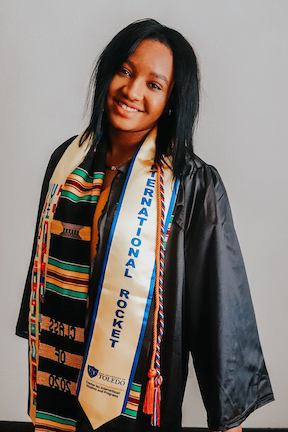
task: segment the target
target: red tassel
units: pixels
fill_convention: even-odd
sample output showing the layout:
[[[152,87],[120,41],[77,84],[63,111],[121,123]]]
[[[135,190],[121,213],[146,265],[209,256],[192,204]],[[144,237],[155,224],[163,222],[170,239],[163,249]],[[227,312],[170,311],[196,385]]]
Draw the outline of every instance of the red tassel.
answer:
[[[153,414],[154,409],[154,379],[156,375],[156,370],[151,368],[148,372],[148,377],[149,379],[147,383],[146,389],[145,398],[143,406],[143,412],[150,415]]]

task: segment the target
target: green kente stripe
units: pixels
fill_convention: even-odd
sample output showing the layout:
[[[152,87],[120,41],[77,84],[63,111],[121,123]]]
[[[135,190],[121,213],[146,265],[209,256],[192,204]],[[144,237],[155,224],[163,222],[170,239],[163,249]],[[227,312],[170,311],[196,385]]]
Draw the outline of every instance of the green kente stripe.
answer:
[[[89,274],[89,266],[85,267],[75,265],[61,262],[52,258],[49,258],[48,260],[48,264],[50,264],[62,269],[75,272]]]
[[[137,416],[137,411],[133,411],[127,408],[126,408],[124,413],[128,415],[132,416],[136,418]]]
[[[68,191],[62,190],[61,192],[61,196],[64,196],[69,198],[74,201],[79,202],[79,201],[83,201],[87,202],[88,201],[93,202],[97,202],[98,200],[98,196],[85,195],[85,196],[80,197]]]
[[[104,174],[102,173],[94,173],[93,175],[93,179],[103,179],[104,178]]]
[[[141,385],[139,385],[132,383],[131,390],[138,392],[141,392]]]
[[[57,422],[62,424],[76,426],[76,421],[75,421],[68,419],[57,417],[58,416],[42,413],[36,412],[36,418],[49,420],[52,421]]]
[[[77,168],[73,171],[73,174],[77,175],[81,177],[86,181],[90,183],[92,183],[92,177],[86,172]]]
[[[71,290],[65,289],[62,288],[48,282],[46,284],[46,288],[58,292],[58,293],[67,295],[70,297],[76,298],[87,299],[87,293],[76,292]]]
[[[93,175],[93,179],[92,178],[88,173],[78,168],[76,168],[73,172],[73,174],[81,176],[86,181],[90,183],[92,183],[93,180],[94,179],[102,179],[104,178],[104,174],[102,173],[94,173]]]

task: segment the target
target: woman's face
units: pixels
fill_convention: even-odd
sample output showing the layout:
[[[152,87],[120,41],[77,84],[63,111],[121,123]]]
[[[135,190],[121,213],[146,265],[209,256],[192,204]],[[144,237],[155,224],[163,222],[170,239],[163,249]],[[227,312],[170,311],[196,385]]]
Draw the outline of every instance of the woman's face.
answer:
[[[142,132],[143,136],[152,129],[163,112],[171,92],[173,85],[173,55],[169,48],[158,41],[152,40],[145,40],[138,44],[136,49],[123,64],[118,72],[111,81],[107,97],[106,110],[110,124],[110,128],[125,132],[134,132],[138,134]]]

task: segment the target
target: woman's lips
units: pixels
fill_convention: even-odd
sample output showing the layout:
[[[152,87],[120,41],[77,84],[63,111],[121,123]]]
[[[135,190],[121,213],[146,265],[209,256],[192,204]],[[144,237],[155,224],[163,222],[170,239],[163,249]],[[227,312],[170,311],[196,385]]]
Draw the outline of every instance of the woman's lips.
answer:
[[[121,107],[125,110],[131,112],[139,112],[140,110],[127,105],[124,103],[120,101],[118,101],[118,103],[120,106]]]
[[[115,100],[116,106],[119,107],[120,107],[120,112],[123,113],[123,112],[128,114],[141,113],[142,111],[134,106],[128,105],[121,101],[117,100]]]

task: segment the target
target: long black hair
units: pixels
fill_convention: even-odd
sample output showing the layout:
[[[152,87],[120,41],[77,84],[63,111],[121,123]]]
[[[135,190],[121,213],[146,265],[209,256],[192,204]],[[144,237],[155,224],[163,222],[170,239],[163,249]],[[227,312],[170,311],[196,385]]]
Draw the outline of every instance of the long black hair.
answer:
[[[158,130],[156,142],[156,154],[155,161],[159,160],[160,154],[172,155],[173,172],[175,176],[181,175],[185,170],[188,161],[193,158],[193,136],[195,124],[199,109],[199,74],[196,56],[192,47],[186,39],[177,31],[163,25],[152,19],[143,19],[132,23],[119,32],[110,42],[99,57],[93,72],[90,83],[90,88],[92,95],[92,106],[90,122],[81,139],[81,145],[88,136],[96,143],[103,130],[107,125],[107,117],[105,111],[106,98],[111,81],[122,65],[135,50],[142,40],[156,40],[170,48],[173,55],[174,77],[174,85],[167,105],[169,109],[164,111],[158,121]]]

